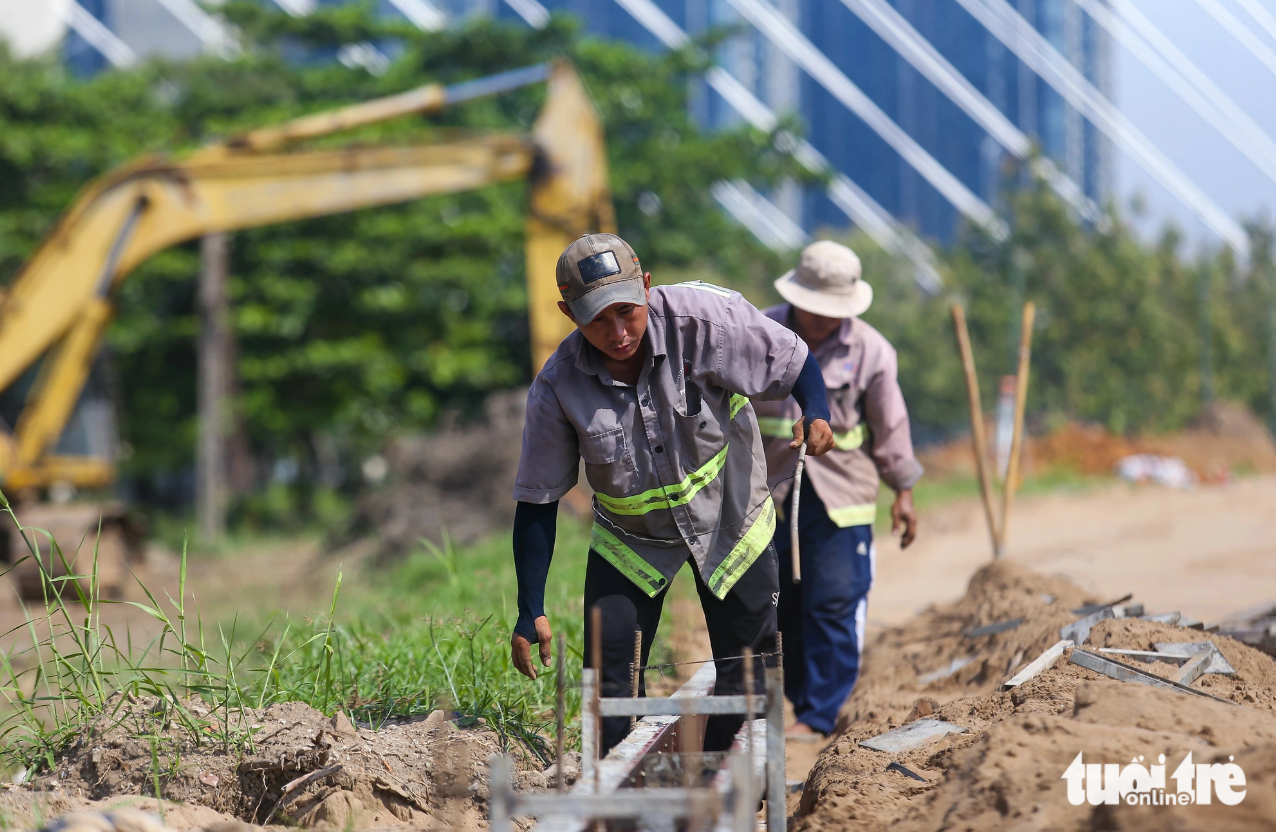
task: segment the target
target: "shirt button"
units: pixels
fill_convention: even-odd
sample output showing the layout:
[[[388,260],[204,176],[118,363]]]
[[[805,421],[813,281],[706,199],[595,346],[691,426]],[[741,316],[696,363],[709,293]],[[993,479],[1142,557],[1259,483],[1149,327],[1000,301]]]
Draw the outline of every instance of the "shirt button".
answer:
[[[658,445],[654,447],[654,452],[658,454],[663,452],[663,446]]]
[[[645,407],[649,407],[650,403],[648,398],[644,397],[640,400],[641,406]]]

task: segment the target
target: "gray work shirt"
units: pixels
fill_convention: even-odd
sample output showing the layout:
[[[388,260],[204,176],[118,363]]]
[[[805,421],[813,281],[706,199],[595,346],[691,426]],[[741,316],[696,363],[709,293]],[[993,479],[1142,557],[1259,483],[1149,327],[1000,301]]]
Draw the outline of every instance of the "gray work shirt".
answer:
[[[586,476],[595,493],[591,547],[651,596],[663,590],[691,555],[710,590],[721,599],[770,542],[775,526],[775,510],[770,496],[763,445],[749,399],[780,400],[788,397],[805,361],[808,347],[791,331],[765,316],[735,291],[698,282],[651,289],[645,362],[636,386],[614,380],[603,364],[603,356],[576,331],[566,338],[535,379],[529,391],[521,456],[513,494],[516,500],[541,504],[558,500],[576,484],[579,458],[584,458]]]

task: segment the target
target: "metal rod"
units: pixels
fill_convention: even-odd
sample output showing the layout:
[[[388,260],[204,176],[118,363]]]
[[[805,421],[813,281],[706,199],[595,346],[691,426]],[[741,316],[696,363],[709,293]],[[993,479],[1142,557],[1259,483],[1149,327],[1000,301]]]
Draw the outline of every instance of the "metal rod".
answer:
[[[624,717],[706,715],[743,714],[748,706],[746,695],[723,695],[692,698],[656,698],[602,697],[599,701],[599,713],[604,718]]]
[[[776,657],[776,667],[782,671],[784,666],[784,657],[783,648],[782,631],[776,631],[774,656]]]
[[[982,409],[975,365],[964,311],[959,304],[952,304],[951,311],[965,377],[971,420],[972,439],[981,494],[989,532],[994,551],[994,558],[1000,557],[997,522],[994,515],[993,498]]]
[[[1035,305],[1028,301],[1023,308],[1017,368],[1014,419],[1010,454],[1002,496],[1002,509],[997,544],[998,556],[1004,556],[1007,550],[1007,535],[1008,521],[1019,472],[1024,430],[1024,416],[1029,379],[1031,346],[1035,316]]]
[[[790,519],[791,567],[793,584],[801,584],[801,573],[799,543],[799,529],[798,522],[801,484],[804,469],[807,444],[803,441],[798,450],[798,455],[792,487],[792,497]]]
[[[746,647],[742,649],[743,661],[744,701],[744,708],[746,735],[746,750],[751,761],[753,753],[753,737],[752,724],[755,711],[753,698],[754,694],[754,679],[753,654],[750,648]]]
[[[556,788],[560,793],[566,790],[564,763],[565,725],[565,636],[561,631],[558,635],[558,646],[556,660]]]
[[[766,721],[767,725],[766,740],[766,816],[768,832],[785,832],[787,821],[786,759],[785,754],[783,672],[780,667],[765,669],[766,693]]]
[[[583,667],[582,672],[581,732],[582,736],[581,778],[577,785],[577,790],[582,789],[595,782],[595,773],[598,755],[596,747],[597,735],[596,725],[598,718],[592,706],[597,680],[597,673],[593,668]]]
[[[733,832],[752,832],[756,829],[755,814],[752,797],[753,761],[747,754],[732,754],[730,762],[730,774],[733,781]]]
[[[511,803],[512,792],[510,780],[511,776],[510,759],[503,754],[494,754],[490,762],[489,771],[490,794],[489,803],[489,829],[493,832],[512,832]]]
[[[599,762],[602,756],[601,749],[603,733],[599,705],[603,681],[602,662],[602,612],[600,606],[596,605],[591,608],[591,663],[595,672],[595,684],[590,707],[594,716],[594,730],[596,734],[594,745],[594,793],[597,794],[599,789]]]
[[[642,650],[642,630],[635,630],[634,634],[633,657],[633,661],[630,668],[631,678],[631,695],[636,700],[639,694],[642,662],[641,652]],[[636,717],[631,716],[630,730],[632,731],[636,724]]]

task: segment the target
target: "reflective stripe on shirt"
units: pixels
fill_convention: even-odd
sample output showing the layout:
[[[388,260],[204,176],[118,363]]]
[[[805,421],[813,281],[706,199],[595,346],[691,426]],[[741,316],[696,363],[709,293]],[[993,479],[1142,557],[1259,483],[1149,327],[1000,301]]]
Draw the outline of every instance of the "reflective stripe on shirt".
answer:
[[[866,504],[852,505],[836,508],[825,509],[828,516],[839,528],[863,525],[871,525],[876,520],[877,506],[875,502]]]
[[[776,512],[773,500],[768,496],[761,510],[748,530],[714,572],[707,583],[709,588],[717,598],[723,599],[733,586],[769,545],[774,535],[776,524]]]
[[[765,437],[791,439],[793,434],[793,426],[795,421],[791,419],[771,417],[758,417],[758,422],[761,435]],[[866,423],[860,423],[848,431],[842,432],[834,432],[834,447],[838,450],[853,450],[862,446],[867,438],[868,434]]]
[[[596,491],[598,502],[614,514],[631,516],[645,514],[656,509],[668,509],[689,503],[701,489],[716,478],[725,464],[729,446],[725,446],[718,453],[702,466],[685,477],[681,482],[671,486],[660,486],[630,497],[616,498]]]
[[[650,597],[654,597],[666,586],[667,580],[634,551],[623,543],[618,538],[595,521],[591,534],[590,548],[596,551]]]

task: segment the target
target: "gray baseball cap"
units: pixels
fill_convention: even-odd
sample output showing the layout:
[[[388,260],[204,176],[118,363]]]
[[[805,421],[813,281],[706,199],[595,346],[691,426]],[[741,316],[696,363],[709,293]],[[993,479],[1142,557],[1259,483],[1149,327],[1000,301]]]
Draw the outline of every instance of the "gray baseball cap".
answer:
[[[619,303],[646,305],[647,301],[641,266],[638,258],[630,245],[614,233],[585,234],[571,244],[560,256],[556,270],[557,287],[577,322],[587,324],[607,307]]]

